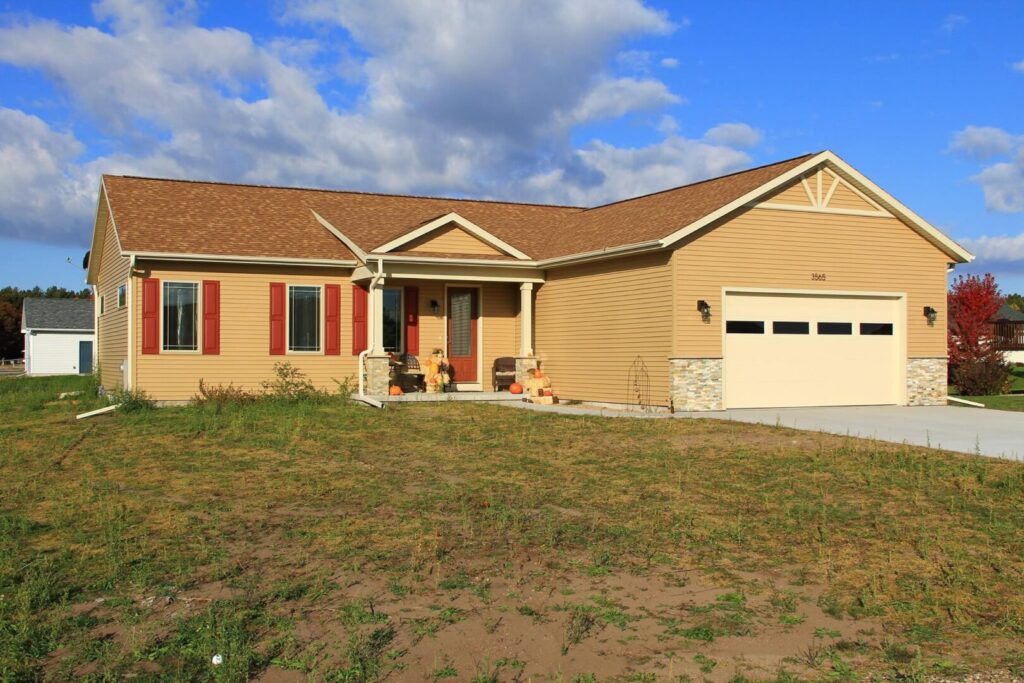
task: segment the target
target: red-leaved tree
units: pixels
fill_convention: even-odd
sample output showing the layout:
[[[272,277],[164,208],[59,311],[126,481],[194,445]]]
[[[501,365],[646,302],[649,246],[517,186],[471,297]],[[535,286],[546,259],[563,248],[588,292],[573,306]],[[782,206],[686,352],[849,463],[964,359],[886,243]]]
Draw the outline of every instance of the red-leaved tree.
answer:
[[[948,295],[948,357],[953,381],[963,393],[974,395],[997,393],[1001,391],[1006,381],[1007,368],[1004,353],[996,347],[993,337],[991,321],[1005,301],[992,274],[986,274],[982,277],[974,275],[960,276],[954,280]]]

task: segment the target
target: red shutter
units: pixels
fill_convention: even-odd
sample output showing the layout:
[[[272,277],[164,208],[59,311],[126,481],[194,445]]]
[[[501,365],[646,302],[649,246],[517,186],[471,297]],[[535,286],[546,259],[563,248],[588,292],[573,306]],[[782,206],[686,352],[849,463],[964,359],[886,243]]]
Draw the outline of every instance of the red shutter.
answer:
[[[202,284],[203,328],[202,351],[203,355],[220,355],[220,281],[203,280]]]
[[[340,333],[340,285],[328,283],[325,287],[325,355],[340,355],[341,350]]]
[[[353,343],[352,352],[355,356],[367,349],[368,343],[367,315],[368,311],[368,291],[358,284],[353,284],[352,289],[353,300],[352,319],[352,337]]]
[[[405,336],[406,353],[410,354],[415,356],[419,354],[419,306],[418,287],[404,287]]]
[[[285,355],[286,336],[285,331],[286,326],[285,299],[286,293],[285,284],[271,282],[270,287],[270,355]]]
[[[160,287],[160,281],[156,278],[144,278],[142,282],[142,354],[158,354],[160,350],[159,333]]]

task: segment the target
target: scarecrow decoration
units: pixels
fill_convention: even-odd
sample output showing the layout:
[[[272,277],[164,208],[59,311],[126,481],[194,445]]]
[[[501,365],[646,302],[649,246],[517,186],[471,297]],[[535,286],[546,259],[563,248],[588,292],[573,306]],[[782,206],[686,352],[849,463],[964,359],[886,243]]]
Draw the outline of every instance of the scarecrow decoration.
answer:
[[[427,393],[443,393],[450,382],[449,364],[440,348],[435,348],[431,356],[428,360],[424,368],[424,372],[426,388]]]
[[[525,381],[525,389],[530,401],[536,404],[549,405],[559,402],[557,398],[553,393],[551,386],[551,380],[538,368],[528,370],[529,379]]]

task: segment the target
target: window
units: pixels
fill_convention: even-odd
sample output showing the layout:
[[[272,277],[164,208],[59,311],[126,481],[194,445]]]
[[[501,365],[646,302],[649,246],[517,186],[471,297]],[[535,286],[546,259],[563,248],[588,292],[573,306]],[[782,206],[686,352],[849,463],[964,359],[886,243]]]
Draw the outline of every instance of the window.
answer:
[[[123,308],[126,304],[126,284],[122,284],[118,286],[117,295],[117,308]]]
[[[848,322],[817,322],[817,331],[818,335],[852,335],[852,323]]]
[[[403,339],[402,288],[385,288],[382,293],[383,297],[383,350],[398,353],[402,352]]]
[[[100,315],[104,314],[105,310],[105,296],[100,296],[99,299],[99,313]]]
[[[320,352],[320,345],[321,291],[319,286],[288,286],[288,308],[289,312],[288,327],[288,350],[294,352]]]
[[[778,321],[773,322],[773,334],[801,335],[805,335],[809,334],[809,322]]]
[[[893,336],[893,324],[889,323],[860,323],[860,334],[864,336]]]
[[[198,351],[198,283],[163,282],[163,349],[169,351]]]
[[[730,334],[764,334],[765,326],[763,321],[744,321],[726,321],[726,332]]]

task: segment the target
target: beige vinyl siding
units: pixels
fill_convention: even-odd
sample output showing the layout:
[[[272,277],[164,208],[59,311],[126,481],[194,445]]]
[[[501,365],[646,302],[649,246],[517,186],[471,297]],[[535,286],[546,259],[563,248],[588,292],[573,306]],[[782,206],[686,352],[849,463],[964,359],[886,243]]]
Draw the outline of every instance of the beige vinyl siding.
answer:
[[[124,387],[124,378],[121,368],[128,362],[128,306],[117,309],[117,291],[119,286],[128,283],[131,260],[121,254],[114,224],[106,213],[106,203],[101,199],[101,218],[105,224],[99,256],[99,266],[96,272],[97,300],[95,304],[99,311],[99,296],[104,298],[104,313],[97,317],[97,351],[96,355],[100,376],[100,383],[108,390],[118,390]]]
[[[799,179],[764,200],[771,203],[802,206],[810,206],[810,200],[802,183]],[[813,174],[807,178],[807,182],[813,195],[815,193],[816,181]]]
[[[871,217],[751,208],[713,229],[686,240],[673,254],[672,263],[675,273],[677,309],[675,357],[722,357],[722,286],[812,290],[890,292],[904,292],[907,296],[907,335],[909,357],[938,357],[946,354],[946,264],[949,257],[896,218]],[[698,299],[708,300],[713,309],[710,323],[703,322],[695,307]],[[923,306],[932,306],[939,311],[939,319],[931,325],[922,314]],[[812,272],[826,275],[825,281],[812,280]]]
[[[352,295],[349,269],[279,267],[215,264],[180,264],[165,262],[139,262],[146,275],[165,281],[188,281],[219,280],[221,289],[220,355],[203,355],[198,352],[165,352],[149,355],[141,355],[141,280],[136,280],[134,309],[135,383],[156,400],[186,400],[196,396],[200,378],[212,385],[233,383],[237,387],[258,388],[261,382],[272,378],[274,363],[288,362],[305,373],[317,387],[335,391],[337,386],[334,380],[356,379],[357,358],[352,355]],[[269,355],[269,286],[271,282],[304,285],[338,284],[341,288],[341,355],[303,354]]]
[[[504,253],[455,225],[450,225],[439,229],[401,247],[395,251],[407,251],[430,252],[444,254],[499,255]]]
[[[879,210],[857,194],[848,186],[841,181],[833,193],[827,207],[834,209],[851,209],[865,211],[875,211]]]
[[[605,402],[632,403],[636,401],[629,386],[631,367],[638,358],[646,365],[650,386],[650,403],[665,406],[669,397],[668,361],[672,346],[673,295],[670,253],[660,253],[549,270],[536,295],[535,350],[558,395],[564,398]]]
[[[481,383],[484,390],[492,390],[491,368],[496,357],[517,356],[519,347],[519,294],[518,285],[505,283],[454,283],[448,283],[448,287],[480,287],[483,340],[481,353],[482,369]],[[420,360],[421,364],[429,357],[435,348],[445,349],[446,301],[445,282],[433,280],[411,280],[395,279],[386,281],[386,287],[417,286],[419,292]],[[431,300],[439,302],[439,309],[436,314],[431,311],[430,304]]]

